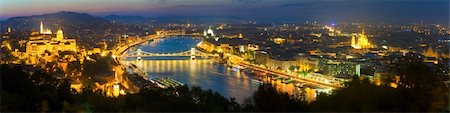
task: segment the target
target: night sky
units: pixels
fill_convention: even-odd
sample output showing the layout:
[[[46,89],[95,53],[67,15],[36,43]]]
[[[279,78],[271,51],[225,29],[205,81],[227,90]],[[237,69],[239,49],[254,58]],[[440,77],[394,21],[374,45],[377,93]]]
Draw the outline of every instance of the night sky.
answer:
[[[402,23],[416,23],[422,20],[426,23],[443,23],[448,24],[449,20],[449,0],[0,0],[0,19],[6,19],[12,17],[34,15],[64,11],[85,12],[97,16],[103,16],[111,14],[128,15],[139,15],[148,17],[167,16],[234,16],[244,18],[268,21],[290,21],[299,22],[308,20],[311,21],[315,20],[325,22],[379,22]]]

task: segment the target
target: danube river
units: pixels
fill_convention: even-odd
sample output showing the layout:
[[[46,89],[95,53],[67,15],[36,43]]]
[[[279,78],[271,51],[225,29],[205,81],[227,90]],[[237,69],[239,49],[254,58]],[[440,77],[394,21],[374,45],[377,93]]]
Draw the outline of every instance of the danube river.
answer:
[[[210,59],[204,59],[190,60],[190,57],[144,57],[141,61],[137,61],[136,58],[129,58],[125,59],[125,62],[132,63],[139,67],[141,70],[145,70],[147,73],[149,78],[156,78],[167,77],[172,78],[189,86],[199,86],[203,89],[210,89],[217,92],[226,97],[234,97],[238,102],[242,103],[247,98],[251,96],[257,89],[260,83],[259,81],[252,79],[241,72],[234,71],[233,69]],[[154,40],[129,49],[127,53],[133,52],[139,49],[146,52],[159,53],[177,53],[189,50],[197,45],[201,40],[197,38],[185,37],[172,37],[170,38],[166,38]]]

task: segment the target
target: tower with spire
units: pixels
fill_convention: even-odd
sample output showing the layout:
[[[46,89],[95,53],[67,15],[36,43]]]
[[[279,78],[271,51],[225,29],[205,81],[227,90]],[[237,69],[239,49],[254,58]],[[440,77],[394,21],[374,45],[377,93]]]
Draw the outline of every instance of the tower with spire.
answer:
[[[40,34],[52,34],[51,30],[49,29],[44,29],[44,26],[42,20],[40,23]]]
[[[44,32],[43,22],[41,20],[40,25],[40,34],[43,34]]]

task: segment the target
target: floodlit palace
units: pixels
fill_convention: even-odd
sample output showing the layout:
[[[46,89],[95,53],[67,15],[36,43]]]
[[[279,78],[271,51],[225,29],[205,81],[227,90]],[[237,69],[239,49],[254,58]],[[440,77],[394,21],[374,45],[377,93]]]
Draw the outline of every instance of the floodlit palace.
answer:
[[[56,33],[56,35],[52,33],[49,29],[44,29],[43,23],[41,21],[40,26],[40,31],[38,32],[32,32],[27,43],[26,48],[26,53],[32,55],[38,55],[42,54],[46,51],[53,53],[55,53],[59,51],[76,51],[76,40],[74,39],[68,39],[64,38],[63,32],[60,28]]]

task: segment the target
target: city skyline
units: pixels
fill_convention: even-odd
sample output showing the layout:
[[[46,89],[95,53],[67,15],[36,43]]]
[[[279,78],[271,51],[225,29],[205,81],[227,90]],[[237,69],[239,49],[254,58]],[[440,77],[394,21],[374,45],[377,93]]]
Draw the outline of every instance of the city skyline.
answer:
[[[450,80],[450,49],[449,0],[443,0],[75,0],[2,0],[0,4],[0,112],[181,112],[354,112],[450,112],[449,98]]]
[[[449,13],[449,1],[443,0],[414,0],[410,1],[402,0],[383,0],[379,1],[369,0],[364,0],[360,1],[354,0],[336,0],[338,1],[326,0],[317,1],[309,0],[283,0],[279,1],[271,0],[224,0],[212,1],[192,0],[188,1],[178,0],[138,0],[124,1],[116,0],[106,1],[102,0],[96,1],[87,1],[83,0],[77,1],[70,1],[64,0],[60,1],[44,0],[36,1],[19,0],[15,1],[4,1],[0,2],[0,19],[4,20],[10,18],[18,16],[26,16],[57,12],[62,11],[71,11],[88,13],[96,16],[117,15],[135,15],[147,17],[172,16],[233,16],[248,19],[253,19],[262,22],[302,22],[306,21],[337,22],[378,22],[401,23],[417,23],[422,21],[425,23],[436,23],[447,24]],[[22,4],[27,3],[27,5]]]

